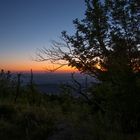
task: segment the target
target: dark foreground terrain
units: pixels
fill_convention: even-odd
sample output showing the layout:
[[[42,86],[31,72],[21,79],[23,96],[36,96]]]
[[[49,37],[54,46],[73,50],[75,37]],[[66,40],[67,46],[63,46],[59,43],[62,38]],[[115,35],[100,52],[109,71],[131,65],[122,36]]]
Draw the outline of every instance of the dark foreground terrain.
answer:
[[[71,91],[68,87],[63,88],[58,95],[50,95],[41,93],[34,85],[20,86],[17,82],[9,78],[9,74],[1,73],[0,86],[0,139],[3,140],[140,140],[140,135],[138,127],[134,126],[139,124],[135,124],[134,121],[132,126],[129,122],[127,122],[128,126],[127,127],[125,123],[121,124],[118,120],[114,121],[109,118],[113,118],[113,112],[107,113],[104,112],[98,107],[94,104],[89,102],[82,96],[75,97],[71,95]],[[129,116],[123,119],[125,120],[129,119]]]

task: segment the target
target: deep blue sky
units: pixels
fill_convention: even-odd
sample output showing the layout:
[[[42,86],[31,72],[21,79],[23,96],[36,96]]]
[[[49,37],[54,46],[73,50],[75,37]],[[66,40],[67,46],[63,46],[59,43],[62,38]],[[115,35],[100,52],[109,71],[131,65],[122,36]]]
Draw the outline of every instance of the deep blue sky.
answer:
[[[50,40],[56,40],[61,36],[61,31],[65,30],[69,32],[69,33],[73,33],[74,28],[72,22],[73,19],[78,18],[82,19],[84,15],[85,7],[84,0],[0,0],[0,68],[8,69],[13,69],[17,67],[23,67],[26,63],[25,69],[28,69],[27,64],[30,70],[30,61],[31,61],[30,57],[34,55],[37,48],[42,48],[44,45],[46,48],[50,47]]]

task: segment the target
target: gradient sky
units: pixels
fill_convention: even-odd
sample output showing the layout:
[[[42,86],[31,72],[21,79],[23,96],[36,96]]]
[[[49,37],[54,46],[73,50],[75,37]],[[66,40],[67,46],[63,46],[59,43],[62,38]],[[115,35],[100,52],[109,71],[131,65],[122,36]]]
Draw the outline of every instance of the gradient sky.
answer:
[[[32,61],[31,57],[35,56],[36,49],[44,47],[49,48],[52,40],[58,40],[61,35],[61,31],[65,30],[72,34],[74,30],[74,26],[73,25],[72,20],[76,18],[82,19],[84,15],[85,7],[84,0],[0,0],[0,68],[8,70],[30,70],[31,68],[34,70],[42,70],[48,63],[40,63]]]

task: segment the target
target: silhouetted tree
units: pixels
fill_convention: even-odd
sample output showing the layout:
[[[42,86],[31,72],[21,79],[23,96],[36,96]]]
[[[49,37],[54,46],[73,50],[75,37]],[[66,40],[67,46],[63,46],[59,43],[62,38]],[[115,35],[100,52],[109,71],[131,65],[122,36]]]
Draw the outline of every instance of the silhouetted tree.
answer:
[[[137,123],[140,118],[139,107],[140,109],[140,102],[139,104],[140,97],[139,93],[140,89],[140,2],[137,0],[85,0],[86,8],[85,14],[85,18],[82,20],[75,19],[73,22],[75,26],[76,30],[75,35],[68,35],[66,31],[62,31],[62,38],[63,42],[61,43],[54,41],[52,49],[43,48],[38,55],[38,61],[46,61],[50,60],[52,63],[56,63],[62,65],[66,65],[77,68],[81,72],[86,73],[97,78],[102,83],[95,88],[94,87],[95,94],[99,93],[100,95],[93,95],[96,100],[101,104],[105,106],[108,112],[114,113],[115,119],[117,115],[121,121],[122,128],[127,128],[126,131],[129,129],[129,131],[134,130],[140,128],[140,124]]]
[[[76,33],[72,36],[67,34],[66,31],[62,32],[62,38],[64,41],[64,43],[60,43],[54,41],[52,49],[48,49],[44,48],[40,50],[40,54],[38,54],[38,61],[45,61],[49,60],[53,63],[58,63],[62,64],[61,60],[65,60],[69,66],[76,67],[79,71],[93,75],[102,80],[101,75],[103,73],[107,73],[110,69],[111,65],[122,65],[135,72],[138,72],[140,69],[140,34],[139,36],[140,30],[140,5],[138,1],[134,0],[124,0],[118,1],[114,0],[110,1],[111,0],[105,0],[103,3],[99,0],[87,0],[85,1],[87,9],[85,13],[85,18],[80,21],[77,19],[73,21],[76,29]]]
[[[0,72],[0,97],[3,98],[8,96],[8,97],[13,94],[13,93],[15,90],[15,82],[10,71],[4,71],[3,68]]]

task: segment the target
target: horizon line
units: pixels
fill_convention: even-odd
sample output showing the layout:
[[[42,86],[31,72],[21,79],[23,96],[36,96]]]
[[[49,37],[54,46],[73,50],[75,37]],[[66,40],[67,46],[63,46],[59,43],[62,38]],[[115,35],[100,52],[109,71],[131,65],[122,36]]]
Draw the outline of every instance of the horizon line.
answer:
[[[31,73],[31,71],[32,70],[32,72],[35,73],[71,73],[76,72],[74,73],[79,73],[79,71],[77,70],[60,70],[52,71],[38,70],[34,70],[32,69],[28,70],[11,70],[3,69],[1,68],[0,70],[4,70],[5,72],[10,71],[12,73]]]

